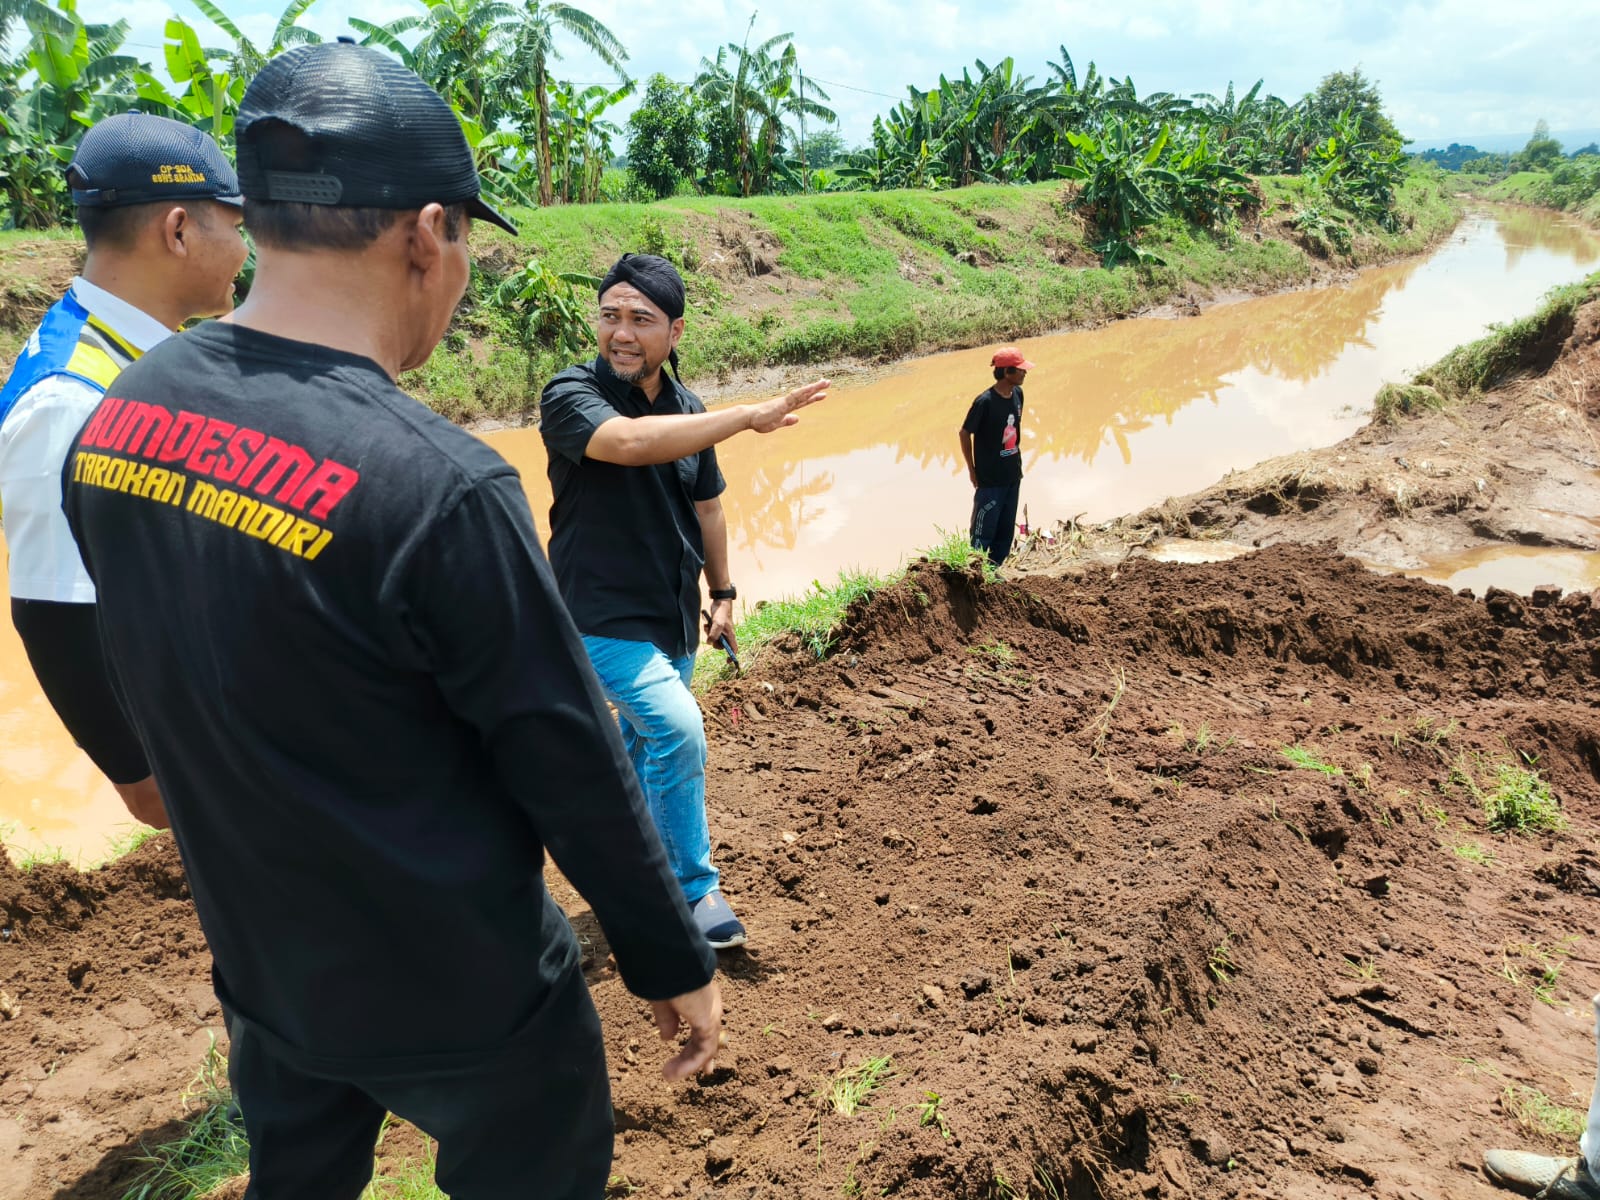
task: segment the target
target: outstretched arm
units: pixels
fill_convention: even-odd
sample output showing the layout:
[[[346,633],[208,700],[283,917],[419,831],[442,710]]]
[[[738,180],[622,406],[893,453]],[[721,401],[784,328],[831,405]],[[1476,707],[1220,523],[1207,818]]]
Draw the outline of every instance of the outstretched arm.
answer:
[[[585,457],[624,466],[643,466],[670,462],[699,452],[748,429],[765,434],[798,423],[798,410],[826,398],[830,381],[821,379],[794,389],[784,395],[757,404],[728,406],[703,413],[634,417],[617,416],[603,422],[594,432],[584,449]]]

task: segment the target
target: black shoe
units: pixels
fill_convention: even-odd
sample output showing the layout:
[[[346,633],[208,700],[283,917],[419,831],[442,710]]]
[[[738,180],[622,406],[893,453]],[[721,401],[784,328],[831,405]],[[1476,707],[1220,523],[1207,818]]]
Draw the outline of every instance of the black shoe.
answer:
[[[745,928],[728,906],[725,899],[718,890],[713,890],[689,906],[696,924],[714,950],[725,950],[744,945],[747,939]]]

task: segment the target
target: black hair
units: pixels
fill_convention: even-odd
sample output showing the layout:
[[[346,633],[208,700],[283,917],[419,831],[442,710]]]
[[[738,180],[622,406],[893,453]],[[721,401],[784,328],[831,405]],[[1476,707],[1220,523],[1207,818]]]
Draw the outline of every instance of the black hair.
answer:
[[[1008,375],[1009,368],[997,366],[993,368],[994,378],[997,382],[1003,379]]]
[[[135,244],[139,230],[154,217],[156,210],[168,210],[176,205],[171,201],[158,201],[149,203],[112,207],[90,206],[78,206],[76,210],[78,224],[83,232],[88,249],[129,250]]]
[[[407,214],[406,210],[366,207],[344,207],[294,202],[245,199],[245,227],[258,245],[287,250],[359,250],[368,246]],[[445,206],[445,235],[451,243],[461,239],[466,212],[464,202]]]

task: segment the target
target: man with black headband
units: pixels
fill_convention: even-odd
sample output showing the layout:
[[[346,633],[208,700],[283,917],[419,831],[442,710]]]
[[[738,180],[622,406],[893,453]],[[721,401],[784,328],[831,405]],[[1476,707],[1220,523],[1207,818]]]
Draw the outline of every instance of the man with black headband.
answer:
[[[719,497],[725,486],[713,446],[747,429],[764,434],[797,423],[799,409],[827,397],[828,380],[819,380],[762,403],[707,410],[695,395],[661,368],[668,363],[677,376],[676,347],[684,329],[685,287],[673,264],[658,256],[629,254],[613,265],[599,288],[598,357],[559,374],[544,389],[540,416],[552,490],[550,557],[565,601],[607,695],[618,710],[623,737],[674,871],[697,924],[714,949],[743,945],[747,932],[722,897],[711,857],[705,802],[706,747],[702,714],[689,686],[699,639],[700,577],[704,574],[711,598],[709,641],[725,638],[735,650],[726,525]]]

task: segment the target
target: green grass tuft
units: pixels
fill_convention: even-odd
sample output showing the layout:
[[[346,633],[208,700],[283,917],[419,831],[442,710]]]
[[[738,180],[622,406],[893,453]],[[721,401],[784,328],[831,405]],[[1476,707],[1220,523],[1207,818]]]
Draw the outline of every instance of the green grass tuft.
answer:
[[[1315,748],[1297,743],[1280,749],[1281,755],[1297,768],[1312,770],[1331,777],[1344,775],[1343,768],[1322,759]]]
[[[1575,1143],[1584,1131],[1584,1117],[1575,1110],[1558,1105],[1540,1090],[1520,1085],[1508,1085],[1502,1095],[1501,1100],[1504,1110],[1524,1128],[1536,1134],[1568,1144]]]
[[[831,587],[814,580],[812,588],[798,597],[786,597],[758,604],[743,621],[736,623],[736,635],[741,663],[747,667],[760,648],[791,633],[799,635],[805,648],[820,660],[831,650],[840,624],[851,605],[898,581],[903,571],[884,575],[859,570],[844,570]],[[731,674],[732,666],[719,649],[703,648],[697,658],[691,688],[698,694]]]
[[[984,553],[973,546],[966,532],[946,530],[936,526],[936,531],[942,536],[942,540],[920,551],[921,556],[931,562],[954,571],[963,572],[980,569],[986,582],[994,582],[999,578],[998,573]]]
[[[826,587],[815,581],[811,590],[796,599],[784,599],[758,606],[739,627],[740,644],[754,649],[792,632],[799,634],[806,649],[819,658],[824,657],[832,647],[838,628],[845,614],[852,605],[891,584],[896,577],[856,570],[841,571],[833,587]]]
[[[24,873],[28,873],[41,866],[67,863],[70,859],[62,846],[42,846],[36,849],[23,851],[17,860],[17,866]]]
[[[823,1096],[825,1104],[841,1115],[851,1117],[862,1108],[870,1107],[869,1100],[873,1092],[895,1073],[891,1069],[891,1056],[884,1055],[866,1059],[855,1066],[842,1069],[833,1078]]]
[[[187,1123],[183,1137],[145,1151],[133,1160],[146,1166],[121,1195],[121,1200],[197,1200],[249,1170],[248,1143],[232,1099],[226,1076],[226,1060],[214,1038],[202,1063],[183,1095],[184,1105],[199,1110]]]
[[[1399,384],[1385,383],[1374,397],[1371,421],[1376,424],[1394,425],[1399,423],[1402,417],[1416,415],[1426,411],[1445,408],[1447,402],[1444,396],[1433,387],[1416,384]]]
[[[152,840],[161,837],[165,831],[142,825],[137,825],[126,832],[108,839],[106,852],[102,862],[109,862],[117,860],[130,854]]]
[[[434,1179],[436,1165],[437,1143],[424,1135],[422,1155],[417,1159],[407,1158],[385,1161],[382,1175],[375,1175],[361,1196],[361,1200],[449,1200],[435,1184]],[[392,1114],[387,1114],[376,1145],[381,1148],[386,1134],[396,1121]],[[607,1196],[612,1194],[608,1187]]]
[[[1507,755],[1462,754],[1452,766],[1449,782],[1466,790],[1481,804],[1487,826],[1494,832],[1531,833],[1559,831],[1567,826],[1567,820],[1547,782],[1536,769]]]
[[[1452,853],[1465,861],[1480,865],[1487,865],[1493,862],[1495,857],[1493,851],[1476,842],[1466,841],[1451,847]]]

